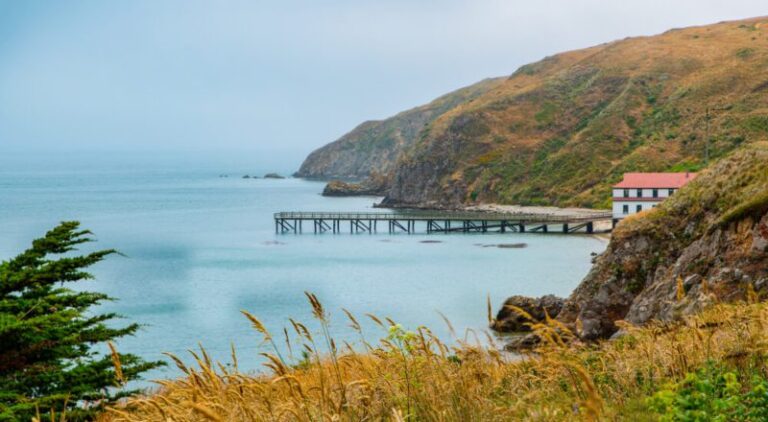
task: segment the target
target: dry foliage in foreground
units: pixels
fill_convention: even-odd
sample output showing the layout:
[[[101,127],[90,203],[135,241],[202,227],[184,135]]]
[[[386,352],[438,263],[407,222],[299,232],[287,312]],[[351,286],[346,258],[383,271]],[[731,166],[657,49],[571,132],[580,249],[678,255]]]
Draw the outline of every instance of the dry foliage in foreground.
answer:
[[[162,381],[160,390],[151,396],[133,399],[103,415],[103,421],[239,421],[243,420],[294,421],[374,420],[485,421],[534,420],[655,420],[644,399],[669,383],[678,381],[710,362],[721,362],[743,373],[766,375],[765,358],[768,347],[768,306],[762,304],[717,305],[704,313],[676,324],[656,324],[644,328],[624,327],[626,335],[614,341],[589,346],[575,341],[571,333],[553,319],[533,327],[545,342],[537,351],[521,358],[502,354],[492,345],[485,347],[461,343],[453,348],[440,341],[425,327],[409,333],[396,324],[369,316],[390,331],[388,336],[375,345],[364,342],[360,351],[338,347],[329,336],[327,314],[313,295],[308,295],[323,330],[317,336],[299,322],[291,322],[302,344],[290,344],[294,351],[300,348],[306,351],[303,362],[290,364],[281,357],[272,337],[255,316],[245,313],[253,325],[274,348],[274,354],[266,353],[268,374],[249,375],[238,372],[235,355],[231,368],[212,362],[204,350],[194,353],[195,367],[186,366],[179,358],[172,358],[186,375],[178,380]],[[361,331],[359,322],[347,312],[352,328]]]

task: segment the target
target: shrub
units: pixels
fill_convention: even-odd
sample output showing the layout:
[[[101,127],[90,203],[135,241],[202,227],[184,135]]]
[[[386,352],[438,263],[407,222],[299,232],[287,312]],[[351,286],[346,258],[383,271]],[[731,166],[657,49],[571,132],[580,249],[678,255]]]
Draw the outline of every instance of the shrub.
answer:
[[[752,48],[742,48],[736,51],[736,56],[742,59],[746,59],[754,55],[756,49]]]
[[[660,421],[723,421],[761,421],[768,420],[768,381],[760,374],[753,374],[745,386],[741,383],[737,372],[728,369],[723,365],[710,361],[703,368],[688,374],[681,382],[669,384],[653,395],[648,401],[649,407],[661,415]]]
[[[768,133],[768,116],[751,116],[744,121],[744,127],[748,130],[756,132]]]
[[[536,122],[543,126],[549,125],[554,122],[558,109],[556,105],[550,102],[545,102],[541,107],[541,108],[534,116]]]

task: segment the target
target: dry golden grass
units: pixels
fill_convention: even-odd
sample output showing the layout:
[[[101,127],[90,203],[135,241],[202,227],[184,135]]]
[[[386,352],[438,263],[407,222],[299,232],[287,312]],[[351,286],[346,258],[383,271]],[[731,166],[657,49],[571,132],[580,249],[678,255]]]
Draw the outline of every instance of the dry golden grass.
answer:
[[[595,345],[580,344],[566,328],[553,319],[532,326],[544,340],[542,347],[521,358],[498,352],[496,345],[483,346],[464,343],[449,347],[424,327],[408,333],[398,325],[369,316],[390,333],[374,345],[361,340],[361,347],[337,346],[328,333],[327,313],[313,295],[308,295],[316,317],[323,328],[315,335],[301,322],[291,321],[300,343],[290,343],[292,350],[304,350],[306,359],[301,363],[284,361],[273,342],[274,353],[265,353],[267,373],[252,375],[239,372],[234,352],[230,368],[212,361],[204,350],[192,354],[194,367],[172,358],[185,375],[179,379],[160,382],[160,391],[146,397],[135,398],[103,415],[103,421],[258,421],[413,420],[443,421],[582,420],[651,419],[642,399],[667,382],[676,380],[710,360],[728,362],[734,366],[765,373],[764,358],[768,349],[768,307],[764,304],[719,305],[702,314],[673,325],[656,324],[645,328],[625,327],[626,335],[617,340]],[[246,313],[254,328],[269,341],[273,339],[258,319]],[[352,329],[360,332],[360,323],[346,311]]]

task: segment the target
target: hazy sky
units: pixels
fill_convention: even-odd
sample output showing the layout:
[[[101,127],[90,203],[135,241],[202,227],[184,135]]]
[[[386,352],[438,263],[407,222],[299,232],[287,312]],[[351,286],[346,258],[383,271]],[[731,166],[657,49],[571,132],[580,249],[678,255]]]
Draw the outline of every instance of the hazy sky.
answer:
[[[196,1],[192,0],[102,1],[70,1],[0,0],[0,152],[58,148],[115,151],[145,150],[244,151],[261,155],[270,150],[291,156],[297,166],[305,154],[345,133],[363,120],[380,119],[486,77],[511,74],[518,66],[555,53],[635,35],[655,34],[671,28],[768,14],[766,0],[583,0],[442,0],[354,0]]]

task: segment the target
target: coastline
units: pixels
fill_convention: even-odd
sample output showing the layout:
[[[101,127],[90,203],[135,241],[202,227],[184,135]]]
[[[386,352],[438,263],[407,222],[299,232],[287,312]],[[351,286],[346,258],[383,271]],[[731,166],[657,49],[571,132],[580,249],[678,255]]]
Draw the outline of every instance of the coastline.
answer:
[[[532,215],[551,216],[579,216],[588,217],[598,213],[608,211],[595,209],[570,207],[566,208],[562,208],[551,206],[532,206],[512,205],[496,204],[490,203],[463,207],[463,211],[480,212],[485,212]],[[595,236],[607,242],[610,240],[610,232],[612,229],[612,223],[609,219],[605,221],[599,221],[595,223]]]
[[[463,206],[453,208],[449,208],[429,206],[421,206],[399,207],[388,204],[376,203],[373,208],[395,209],[404,210],[410,209],[424,211],[460,211],[482,213],[500,213],[512,215],[518,215],[550,217],[566,217],[570,216],[581,217],[589,217],[599,213],[609,212],[606,210],[570,207],[564,208],[549,206],[530,206],[498,204],[493,203]],[[612,222],[608,220],[595,222],[595,227],[596,235],[606,241],[610,240],[610,232],[612,229]]]
[[[373,204],[373,208],[396,210],[441,211],[459,211],[483,213],[504,213],[502,214],[550,217],[589,217],[599,213],[609,212],[609,210],[573,207],[537,206],[515,205],[490,203],[471,205],[442,206],[434,203],[418,204],[410,204],[386,203],[386,191],[381,184],[372,183],[370,178],[363,181],[351,181],[347,179],[331,179],[302,176],[296,171],[293,176],[299,178],[312,181],[325,181],[326,185],[322,193],[323,196],[332,197],[384,197],[380,201]],[[595,222],[595,235],[606,242],[610,240],[610,233],[613,227],[610,220]]]
[[[460,208],[464,211],[520,214],[550,216],[574,216],[574,215],[587,217],[596,213],[608,211],[609,210],[602,210],[586,208],[578,208],[572,207],[566,208],[562,208],[551,206],[535,206],[509,205],[489,203],[483,204],[467,206]]]

